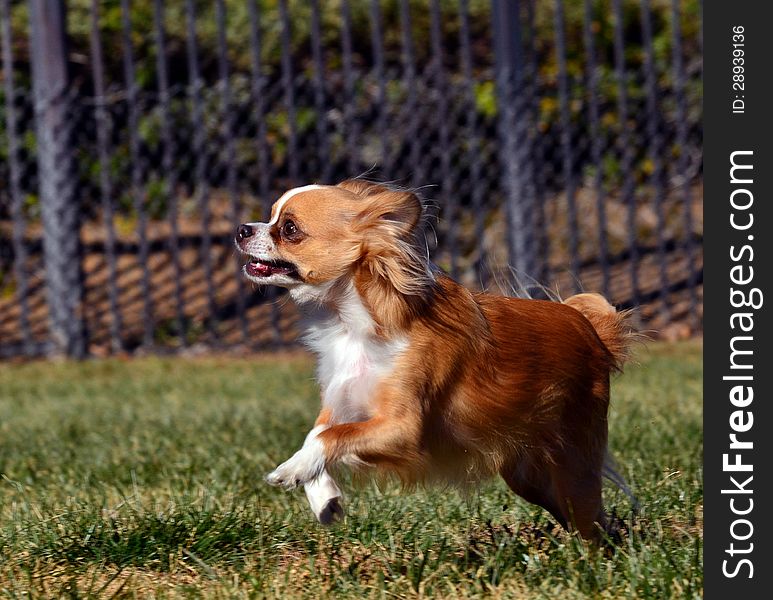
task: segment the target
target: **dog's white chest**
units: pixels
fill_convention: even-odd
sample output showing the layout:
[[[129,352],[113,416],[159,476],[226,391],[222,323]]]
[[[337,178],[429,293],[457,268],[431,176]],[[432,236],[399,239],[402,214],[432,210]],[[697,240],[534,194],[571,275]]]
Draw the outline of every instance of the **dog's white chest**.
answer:
[[[372,402],[374,389],[379,380],[391,373],[396,356],[405,348],[405,342],[401,340],[383,340],[338,326],[329,326],[326,331],[319,330],[313,345],[319,356],[318,376],[323,390],[323,405],[332,411],[332,420],[337,423],[362,421],[372,417]]]
[[[396,358],[408,346],[405,338],[387,339],[376,335],[376,324],[352,285],[339,298],[336,314],[320,312],[311,322],[306,337],[306,342],[319,357],[318,376],[323,393],[323,405],[331,410],[333,423],[364,421],[373,415],[373,392],[378,382],[392,372]]]
[[[305,341],[318,356],[318,377],[323,393],[323,405],[332,411],[332,420],[337,423],[363,421],[371,417],[373,413],[373,392],[378,382],[392,372],[396,358],[407,346],[407,340],[400,338],[387,340],[375,334],[376,329],[374,321],[354,290],[350,288],[339,305],[338,315],[321,315],[310,324]]]

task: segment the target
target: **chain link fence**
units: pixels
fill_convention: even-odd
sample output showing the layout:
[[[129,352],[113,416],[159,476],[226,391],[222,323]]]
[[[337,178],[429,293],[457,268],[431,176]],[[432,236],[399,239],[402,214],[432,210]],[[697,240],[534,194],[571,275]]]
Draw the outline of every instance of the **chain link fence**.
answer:
[[[281,291],[254,289],[241,278],[231,238],[237,223],[265,218],[273,201],[286,189],[311,182],[331,183],[360,174],[420,188],[433,214],[428,234],[435,262],[469,287],[506,291],[516,282],[568,294],[583,289],[602,292],[621,308],[637,308],[642,327],[671,337],[700,332],[702,313],[702,91],[701,4],[696,0],[488,0],[340,0],[336,2],[148,0],[31,0],[23,2],[0,1],[3,79],[0,112],[0,356],[84,355],[211,348],[271,349],[294,343],[296,312]]]

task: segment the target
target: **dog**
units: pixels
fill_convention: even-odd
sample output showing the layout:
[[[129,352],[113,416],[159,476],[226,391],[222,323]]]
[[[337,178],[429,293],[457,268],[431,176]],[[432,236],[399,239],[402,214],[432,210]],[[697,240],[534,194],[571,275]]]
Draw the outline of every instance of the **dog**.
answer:
[[[269,484],[290,489],[302,484],[317,520],[326,524],[342,517],[342,492],[328,471],[338,463],[395,475],[407,484],[441,482],[469,486],[498,474],[517,495],[546,509],[566,530],[576,530],[583,538],[598,539],[609,523],[602,505],[602,475],[614,474],[607,459],[608,415],[611,373],[623,369],[634,334],[625,313],[616,311],[601,295],[584,293],[560,302],[515,298],[470,291],[432,265],[421,241],[422,202],[412,191],[352,178],[336,185],[307,185],[287,191],[273,204],[270,222],[238,225],[235,246],[248,260],[242,271],[247,279],[258,284],[284,287],[307,314],[306,344],[318,357],[318,378],[321,388],[321,411],[300,450],[265,477]]]

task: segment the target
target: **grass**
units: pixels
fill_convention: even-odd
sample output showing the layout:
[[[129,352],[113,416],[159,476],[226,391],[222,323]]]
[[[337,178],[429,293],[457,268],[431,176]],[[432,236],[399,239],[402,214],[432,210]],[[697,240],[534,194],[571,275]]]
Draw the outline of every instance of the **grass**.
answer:
[[[641,598],[702,597],[702,362],[700,343],[654,344],[641,351],[636,364],[614,382],[609,443],[642,506],[615,553],[596,550],[554,527],[547,513],[518,499],[496,480],[468,497],[446,488],[403,493],[395,486],[347,487],[347,521],[329,530],[316,525],[301,492],[287,493],[264,485],[262,476],[299,446],[313,419],[318,401],[311,360],[300,354],[253,358],[164,358],[0,365],[0,592],[10,597],[352,597]],[[629,520],[630,504],[623,494],[609,486],[605,491],[607,507]]]

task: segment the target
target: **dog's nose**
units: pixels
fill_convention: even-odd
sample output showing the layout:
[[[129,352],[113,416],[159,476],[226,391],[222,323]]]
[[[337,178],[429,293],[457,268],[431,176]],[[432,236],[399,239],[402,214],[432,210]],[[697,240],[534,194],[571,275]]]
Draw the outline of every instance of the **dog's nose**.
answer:
[[[240,239],[244,239],[250,237],[255,233],[253,227],[247,224],[240,224],[237,229],[237,237]]]

